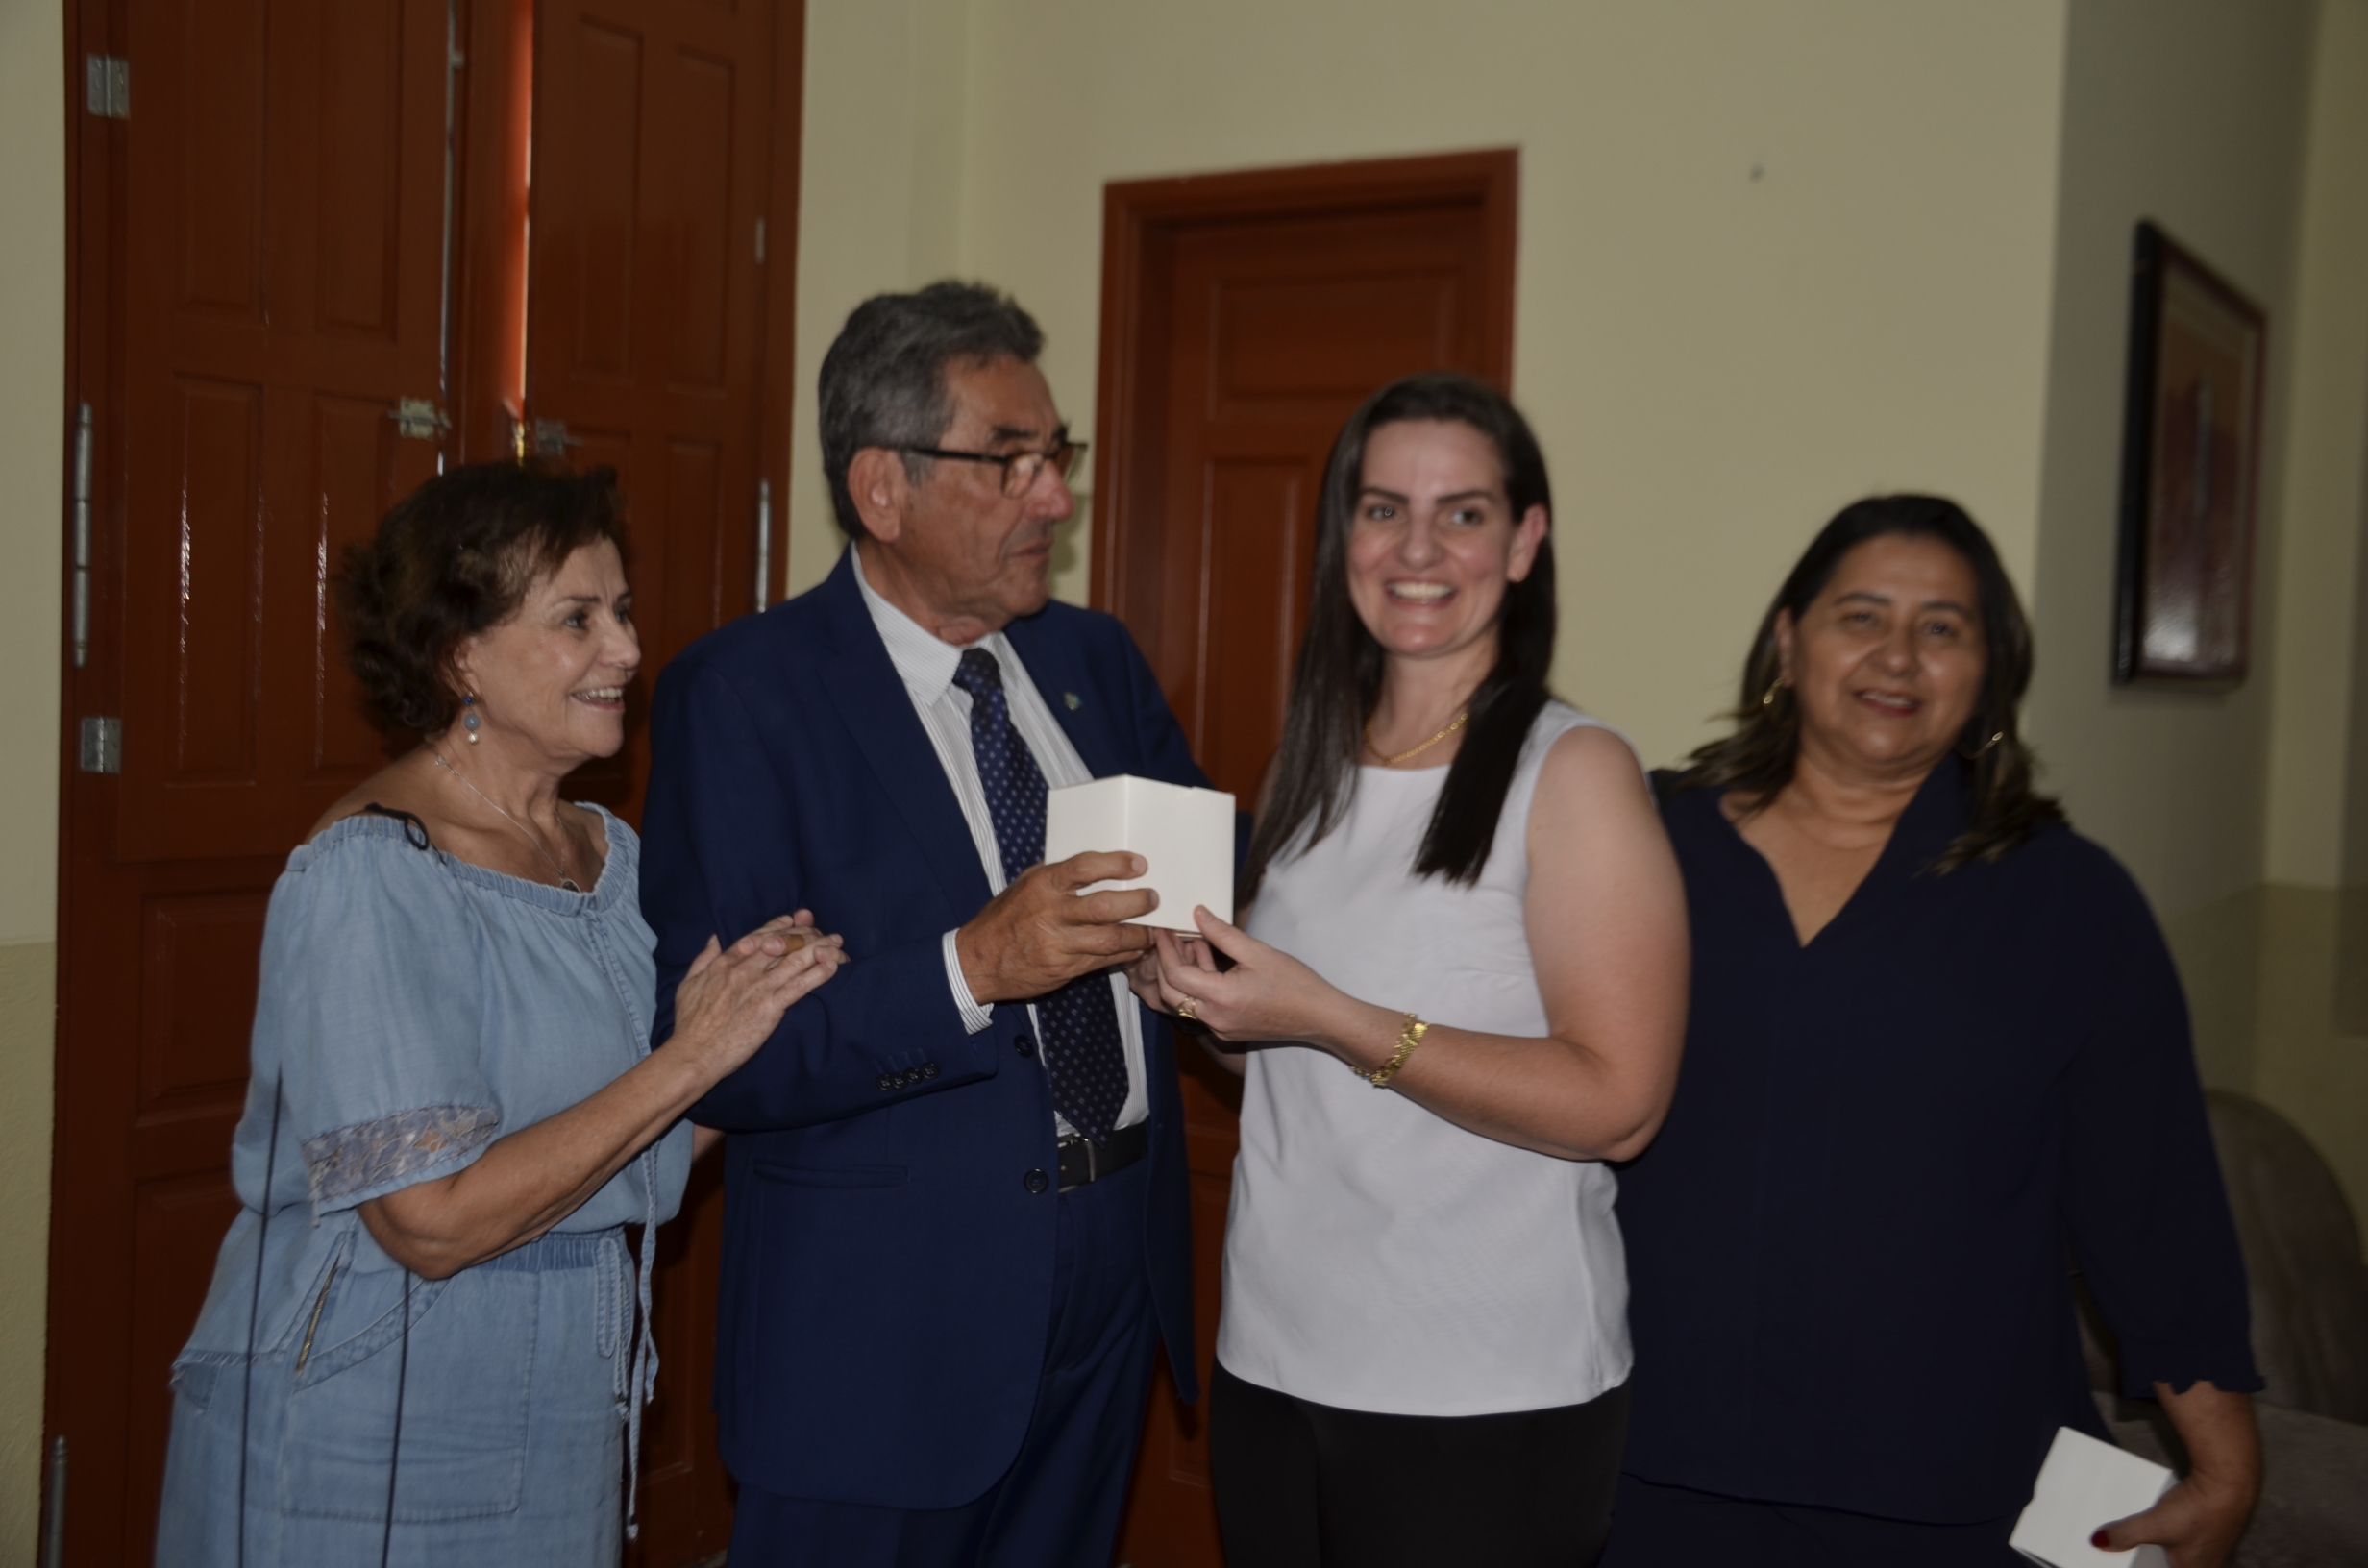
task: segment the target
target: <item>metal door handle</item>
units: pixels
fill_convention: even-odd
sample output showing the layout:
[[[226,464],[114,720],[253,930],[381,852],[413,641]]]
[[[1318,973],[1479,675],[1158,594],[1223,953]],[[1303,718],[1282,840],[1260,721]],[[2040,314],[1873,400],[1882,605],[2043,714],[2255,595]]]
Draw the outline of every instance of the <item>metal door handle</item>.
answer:
[[[94,426],[93,410],[89,402],[79,403],[75,441],[72,507],[73,543],[71,631],[73,667],[78,670],[86,666],[89,635],[90,595],[90,538]]]
[[[538,418],[532,422],[532,449],[537,455],[555,459],[564,458],[568,448],[583,446],[582,440],[572,436],[565,422],[561,420]]]
[[[401,398],[387,416],[396,422],[398,438],[438,441],[451,429],[451,423],[444,411],[431,399]]]

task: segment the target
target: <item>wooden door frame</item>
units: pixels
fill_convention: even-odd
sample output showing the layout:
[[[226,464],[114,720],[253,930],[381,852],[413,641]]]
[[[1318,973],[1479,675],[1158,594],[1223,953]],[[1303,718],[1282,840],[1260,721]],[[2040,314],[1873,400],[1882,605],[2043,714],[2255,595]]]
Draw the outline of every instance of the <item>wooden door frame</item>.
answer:
[[[104,177],[122,123],[87,110],[84,63],[86,53],[114,53],[122,21],[113,0],[65,0],[62,34],[65,188],[64,354],[60,479],[61,576],[60,679],[51,1139],[44,1288],[43,1419],[40,1445],[40,1551],[66,1522],[53,1517],[51,1453],[62,1436],[59,1384],[89,1348],[82,1318],[61,1288],[63,1258],[89,1244],[61,1220],[61,1198],[79,1189],[71,1157],[77,1138],[105,1133],[104,1110],[78,1101],[82,1078],[69,1053],[70,946],[81,852],[93,841],[111,844],[116,794],[79,767],[81,719],[118,711],[119,640],[97,637],[98,628],[114,623],[116,574],[103,568],[120,555],[120,487],[108,481],[121,442],[123,389],[113,336],[119,326],[111,307],[111,230],[120,219],[119,192],[109,186],[91,201],[88,183]],[[82,670],[74,665],[74,462],[78,405],[86,401],[94,410],[87,597],[88,660]],[[123,1435],[119,1422],[106,1444],[120,1454]]]
[[[771,486],[771,511],[766,523],[771,548],[763,598],[768,605],[781,601],[788,577],[790,488],[794,442],[792,420],[798,387],[795,336],[802,168],[805,0],[777,0],[773,143],[766,207],[766,257],[761,284],[760,323],[764,336],[758,395],[757,472]]]
[[[1175,234],[1184,228],[1213,223],[1368,211],[1473,200],[1482,209],[1490,280],[1483,343],[1495,379],[1509,389],[1512,367],[1519,171],[1517,148],[1476,151],[1111,183],[1105,186],[1098,379],[1096,418],[1090,603],[1132,623],[1155,604],[1155,585],[1142,578],[1158,568],[1154,531],[1159,525],[1169,268]]]

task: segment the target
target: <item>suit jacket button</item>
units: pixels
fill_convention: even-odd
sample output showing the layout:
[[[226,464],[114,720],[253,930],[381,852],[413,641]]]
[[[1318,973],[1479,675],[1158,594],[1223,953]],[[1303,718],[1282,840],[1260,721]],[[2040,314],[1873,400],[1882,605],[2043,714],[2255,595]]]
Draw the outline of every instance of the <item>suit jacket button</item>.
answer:
[[[898,1086],[897,1080],[893,1074],[883,1074],[877,1080],[877,1088],[883,1092],[893,1091]]]
[[[1024,1178],[1024,1186],[1030,1194],[1041,1194],[1048,1189],[1050,1183],[1047,1174],[1042,1168],[1032,1168],[1026,1172]]]
[[[1024,1058],[1034,1055],[1034,1043],[1031,1038],[1024,1034],[1014,1036],[1012,1043],[1016,1053]]]
[[[932,1080],[938,1076],[939,1070],[937,1064],[930,1062],[923,1065],[918,1075],[924,1080]]]

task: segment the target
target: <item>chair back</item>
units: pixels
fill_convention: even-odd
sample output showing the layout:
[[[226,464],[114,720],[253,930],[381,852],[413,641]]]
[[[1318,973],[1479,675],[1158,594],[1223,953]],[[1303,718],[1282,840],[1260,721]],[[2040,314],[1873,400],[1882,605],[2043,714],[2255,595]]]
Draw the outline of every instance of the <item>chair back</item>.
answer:
[[[2213,1135],[2247,1268],[2256,1360],[2267,1385],[2258,1397],[2265,1402],[2346,1421],[2368,1424],[2368,1265],[2362,1259],[2360,1232],[2335,1174],[2304,1135],[2286,1119],[2254,1098],[2212,1089],[2206,1097]]]

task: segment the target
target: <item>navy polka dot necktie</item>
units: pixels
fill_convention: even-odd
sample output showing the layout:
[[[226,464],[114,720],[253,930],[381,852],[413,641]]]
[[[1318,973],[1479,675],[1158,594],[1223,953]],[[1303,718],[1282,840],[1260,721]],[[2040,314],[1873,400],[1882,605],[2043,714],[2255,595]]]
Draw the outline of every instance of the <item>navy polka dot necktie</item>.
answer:
[[[1105,973],[1095,971],[1035,1000],[1042,1048],[1055,1107],[1072,1127],[1098,1144],[1106,1144],[1128,1093],[1127,1074],[1111,985]],[[970,734],[1006,877],[1012,879],[1043,857],[1048,787],[1039,766],[1011,721],[997,657],[983,648],[964,650],[952,683],[971,696]]]

